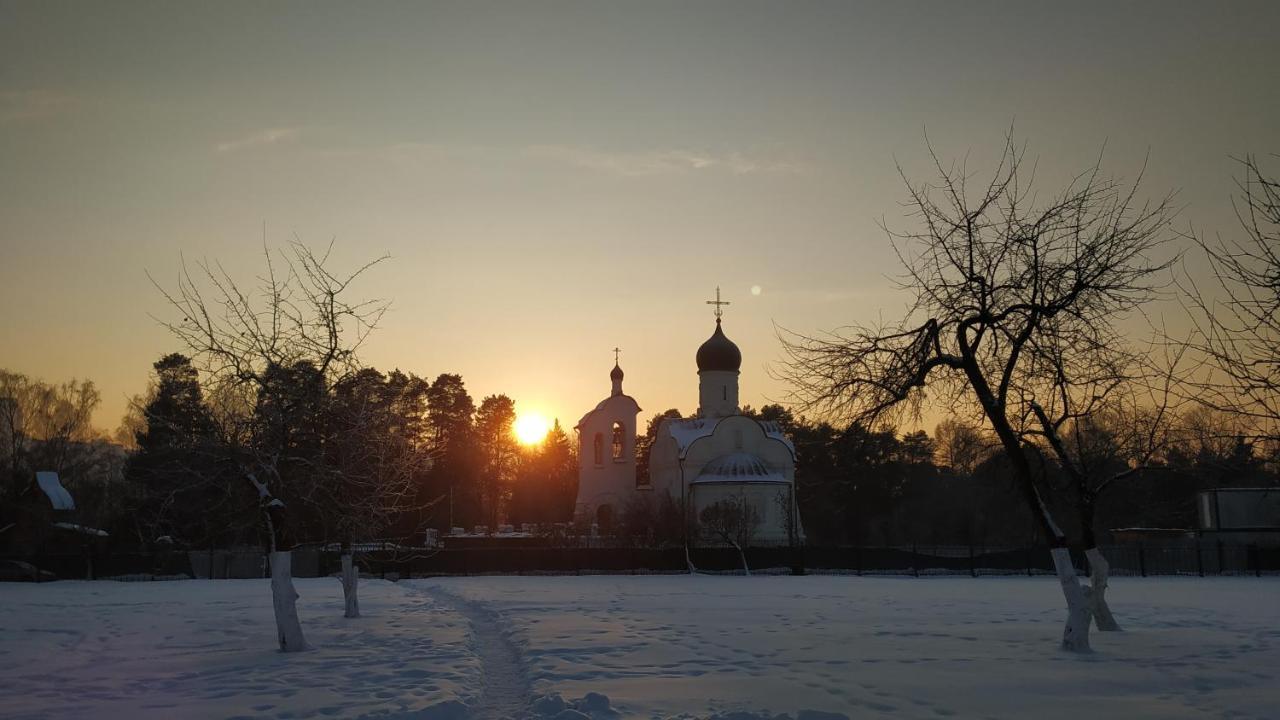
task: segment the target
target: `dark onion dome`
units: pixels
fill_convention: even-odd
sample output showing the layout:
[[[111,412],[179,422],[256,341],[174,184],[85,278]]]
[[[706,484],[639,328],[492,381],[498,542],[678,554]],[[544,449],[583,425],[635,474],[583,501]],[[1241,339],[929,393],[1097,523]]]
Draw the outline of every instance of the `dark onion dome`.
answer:
[[[717,318],[715,331],[710,338],[701,345],[697,351],[696,360],[699,372],[710,371],[725,371],[738,372],[741,365],[742,357],[739,348],[723,334],[719,318]]]
[[[624,376],[624,372],[616,362],[615,366],[610,373],[611,380],[616,381],[621,381]]]

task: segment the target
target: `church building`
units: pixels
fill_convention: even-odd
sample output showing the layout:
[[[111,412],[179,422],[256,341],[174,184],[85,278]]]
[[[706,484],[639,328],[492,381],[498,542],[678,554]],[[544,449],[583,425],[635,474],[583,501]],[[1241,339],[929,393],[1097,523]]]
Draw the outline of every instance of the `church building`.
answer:
[[[635,478],[634,442],[638,404],[621,391],[622,372],[616,363],[613,372],[613,394],[580,420],[580,484],[577,511],[598,523],[602,531],[636,493],[667,493],[690,509],[694,523],[704,508],[726,498],[750,504],[761,519],[753,540],[767,544],[784,544],[803,539],[794,498],[795,449],[791,441],[776,424],[741,415],[739,403],[739,380],[742,351],[723,333],[721,305],[717,289],[714,332],[696,351],[695,359],[699,381],[699,408],[695,417],[663,420],[649,456],[649,478]]]

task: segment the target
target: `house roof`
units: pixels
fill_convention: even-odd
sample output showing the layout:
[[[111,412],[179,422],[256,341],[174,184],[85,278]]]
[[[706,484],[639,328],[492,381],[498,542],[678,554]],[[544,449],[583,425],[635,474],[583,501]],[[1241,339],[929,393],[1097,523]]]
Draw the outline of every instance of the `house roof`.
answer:
[[[37,484],[49,499],[52,504],[54,510],[75,510],[75,504],[71,494],[61,485],[57,472],[45,471],[36,472]]]

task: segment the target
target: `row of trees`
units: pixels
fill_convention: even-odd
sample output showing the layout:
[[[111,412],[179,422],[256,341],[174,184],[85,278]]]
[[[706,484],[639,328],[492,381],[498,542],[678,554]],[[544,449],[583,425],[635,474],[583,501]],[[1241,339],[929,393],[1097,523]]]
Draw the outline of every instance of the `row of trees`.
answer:
[[[291,508],[288,526],[280,530],[285,544],[340,544],[388,539],[404,544],[420,541],[425,530],[508,522],[560,522],[569,520],[576,488],[576,463],[568,437],[557,423],[541,444],[519,447],[511,432],[516,406],[506,395],[488,396],[476,407],[459,374],[441,374],[432,382],[410,373],[361,368],[325,388],[313,365],[305,361],[288,368],[270,368],[265,389],[249,395],[243,386],[216,385],[207,392],[190,357],[172,353],[156,362],[153,387],[135,402],[136,409],[126,425],[134,427],[137,448],[125,468],[125,484],[137,499],[130,535],[146,546],[158,540],[187,547],[224,547],[269,541],[251,508],[257,500],[256,486],[243,482],[241,465],[228,459],[250,447],[271,457],[272,494]]]
[[[746,406],[743,414],[778,423],[792,439],[797,452],[796,483],[798,512],[810,544],[881,546],[964,544],[979,547],[1021,546],[1045,541],[1018,492],[996,435],[977,423],[951,417],[939,423],[931,435],[923,430],[900,432],[883,425],[874,429],[857,422],[841,425],[799,417],[782,405],[771,404],[757,410]],[[1143,429],[1118,416],[1097,415],[1082,429],[1081,447],[1087,448],[1086,462],[1117,474],[1140,466],[1142,470],[1094,492],[1089,522],[1064,527],[1070,544],[1079,544],[1109,538],[1111,529],[1132,527],[1193,528],[1197,523],[1194,500],[1198,491],[1226,486],[1280,486],[1280,445],[1260,442],[1243,432],[1237,417],[1211,409],[1189,406],[1163,417],[1158,444],[1132,442],[1136,431]],[[683,531],[677,506],[644,496],[622,509],[617,535],[623,543],[654,545],[681,541]],[[1056,458],[1044,456],[1045,502],[1059,513],[1071,513],[1080,501],[1078,487]],[[674,409],[651,417],[647,432],[638,439],[638,465],[642,468],[660,420],[681,415]]]

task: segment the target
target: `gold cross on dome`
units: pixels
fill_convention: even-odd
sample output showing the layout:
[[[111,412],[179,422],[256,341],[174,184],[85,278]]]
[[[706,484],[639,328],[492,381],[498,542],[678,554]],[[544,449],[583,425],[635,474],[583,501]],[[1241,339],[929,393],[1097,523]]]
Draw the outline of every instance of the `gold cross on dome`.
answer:
[[[716,306],[714,311],[715,317],[719,320],[723,314],[722,306],[732,304],[728,301],[722,301],[721,296],[720,289],[717,285],[716,292],[716,299],[713,301],[709,300],[705,303]]]
[[[612,350],[615,354],[615,364],[616,366],[619,362],[619,358],[620,348],[616,347]]]

